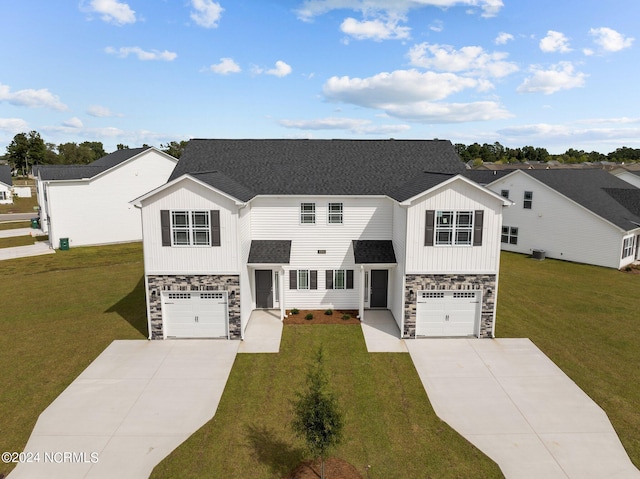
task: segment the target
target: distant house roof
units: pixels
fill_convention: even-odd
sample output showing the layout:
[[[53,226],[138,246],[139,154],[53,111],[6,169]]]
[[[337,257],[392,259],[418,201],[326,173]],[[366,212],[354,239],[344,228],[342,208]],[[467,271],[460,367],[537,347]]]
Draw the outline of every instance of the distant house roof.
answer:
[[[8,186],[11,186],[12,184],[11,169],[9,165],[0,165],[0,183],[2,183]]]
[[[497,180],[513,172],[513,170],[488,170],[472,169],[464,172],[464,176],[479,184],[484,186]]]
[[[640,224],[640,190],[602,169],[583,169],[581,170],[523,170],[522,173],[529,175],[576,202],[596,214],[626,231],[637,228]]]
[[[387,264],[396,263],[396,259],[392,242],[391,240],[352,240],[353,245],[355,264]]]
[[[252,240],[248,260],[248,264],[289,264],[290,262],[291,240]]]
[[[445,140],[285,140],[281,139],[249,140],[211,140],[197,139],[189,142],[169,180],[173,180],[185,174],[189,174],[218,189],[243,201],[247,201],[257,195],[389,195],[401,201],[410,197],[417,188],[446,180],[451,176],[465,171],[465,165],[460,160],[451,143]]]
[[[39,175],[42,180],[63,180],[84,179],[91,178],[143,152],[152,147],[144,147],[142,148],[124,149],[118,150],[99,159],[87,165],[39,165],[34,167],[34,174]]]

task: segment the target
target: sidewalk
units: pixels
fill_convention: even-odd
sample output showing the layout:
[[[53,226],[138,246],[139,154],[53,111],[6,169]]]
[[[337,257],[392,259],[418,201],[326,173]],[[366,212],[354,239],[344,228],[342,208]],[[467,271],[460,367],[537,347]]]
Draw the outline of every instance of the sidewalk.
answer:
[[[55,253],[55,250],[50,247],[50,243],[47,241],[41,241],[31,245],[6,248],[0,248],[0,261],[5,260],[32,256],[36,256]]]

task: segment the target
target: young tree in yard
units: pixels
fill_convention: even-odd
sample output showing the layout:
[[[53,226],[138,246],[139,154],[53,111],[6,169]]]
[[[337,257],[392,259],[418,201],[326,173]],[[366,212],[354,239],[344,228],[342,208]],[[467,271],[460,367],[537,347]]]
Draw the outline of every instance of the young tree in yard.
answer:
[[[297,400],[293,403],[294,413],[294,418],[291,425],[295,434],[304,440],[310,453],[315,457],[319,457],[321,462],[321,479],[325,479],[324,470],[324,461],[327,453],[330,448],[341,443],[344,424],[343,415],[338,406],[336,398],[327,388],[328,379],[324,370],[324,360],[321,347],[316,354],[315,362],[309,366],[306,379],[307,390],[301,393],[297,393]]]

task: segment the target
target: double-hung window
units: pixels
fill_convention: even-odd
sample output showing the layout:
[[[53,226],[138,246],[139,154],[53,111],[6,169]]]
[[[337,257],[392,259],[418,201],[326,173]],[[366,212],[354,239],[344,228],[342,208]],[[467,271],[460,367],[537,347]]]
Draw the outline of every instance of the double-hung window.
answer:
[[[343,224],[343,203],[328,203],[328,224]]]
[[[473,223],[474,211],[436,211],[435,234],[435,245],[471,245],[473,234]]]
[[[316,218],[315,203],[301,203],[300,208],[300,224],[316,224]]]
[[[501,242],[507,244],[511,244],[516,245],[518,237],[518,228],[516,227],[503,226],[502,229]]]
[[[505,198],[509,199],[509,190],[506,189],[502,189],[501,192],[501,196]]]
[[[171,229],[172,245],[177,246],[211,246],[210,215],[210,211],[171,211]]]
[[[309,270],[298,270],[297,287],[297,289],[309,289]]]
[[[523,208],[526,209],[532,209],[533,193],[534,192],[529,191],[525,191],[524,194]]]
[[[623,259],[633,255],[634,249],[634,237],[632,236],[630,237],[624,238],[623,243],[622,257]]]

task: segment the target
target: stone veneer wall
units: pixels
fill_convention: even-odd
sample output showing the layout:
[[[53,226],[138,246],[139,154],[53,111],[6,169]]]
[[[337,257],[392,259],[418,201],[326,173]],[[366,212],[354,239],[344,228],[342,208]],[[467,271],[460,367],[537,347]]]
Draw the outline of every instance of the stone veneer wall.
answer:
[[[495,307],[496,275],[479,275],[429,274],[411,275],[406,275],[404,311],[405,316],[403,338],[415,338],[416,312],[416,297],[418,291],[435,290],[454,290],[458,291],[473,290],[482,290],[482,305],[480,331],[480,338],[492,338],[492,333]],[[413,300],[409,299],[409,290],[414,291]]]
[[[161,301],[161,291],[228,291],[229,337],[233,339],[241,339],[240,294],[240,282],[239,275],[147,275],[149,308],[151,328],[151,339],[163,339],[163,327]]]

